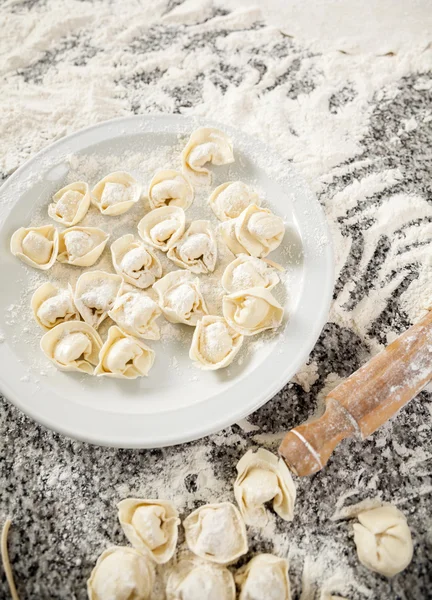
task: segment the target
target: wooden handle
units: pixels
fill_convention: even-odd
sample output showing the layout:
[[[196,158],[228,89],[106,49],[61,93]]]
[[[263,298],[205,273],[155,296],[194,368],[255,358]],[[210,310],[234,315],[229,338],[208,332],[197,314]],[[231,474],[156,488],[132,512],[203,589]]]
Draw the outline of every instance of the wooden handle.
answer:
[[[323,468],[335,448],[343,438],[358,436],[363,439],[375,431],[416,395],[432,378],[432,310],[423,319],[400,336],[383,351],[372,359],[331,392],[326,399],[326,409],[323,415],[290,431],[285,437],[280,447],[279,452],[293,471],[300,476],[313,474]]]

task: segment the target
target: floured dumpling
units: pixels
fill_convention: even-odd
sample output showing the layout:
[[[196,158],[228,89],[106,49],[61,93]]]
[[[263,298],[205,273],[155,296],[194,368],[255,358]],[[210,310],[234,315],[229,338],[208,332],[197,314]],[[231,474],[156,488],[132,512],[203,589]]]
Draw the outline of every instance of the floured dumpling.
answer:
[[[146,499],[128,498],[118,503],[118,517],[124,532],[130,543],[139,551],[149,554],[156,563],[163,564],[169,561],[175,552],[178,535],[179,516],[177,510],[171,502],[164,500],[152,500]]]
[[[156,340],[160,339],[160,331],[156,321],[162,312],[157,303],[145,293],[131,286],[123,284],[111,310],[108,312],[108,316],[126,333],[138,337],[151,340]]]
[[[168,250],[167,257],[177,265],[191,271],[196,274],[213,272],[215,268],[217,257],[217,245],[215,236],[210,221],[204,220],[197,220],[192,222],[185,234]]]
[[[258,194],[246,184],[240,181],[226,182],[216,188],[211,195],[209,199],[209,204],[217,218],[221,221],[225,221],[230,219],[237,218],[249,205],[253,204],[258,206],[260,202]]]
[[[194,333],[189,354],[189,356],[196,366],[204,370],[216,370],[230,365],[241,348],[244,339],[242,335],[232,329],[223,317],[209,315],[203,317],[197,324]]]
[[[233,163],[234,161],[233,147],[230,139],[226,134],[219,130],[214,128],[199,128],[191,134],[189,140],[182,153],[182,165],[183,171],[192,181],[203,185],[210,184],[212,179],[212,174],[206,166],[207,162],[217,166]]]
[[[20,228],[12,235],[10,246],[11,253],[19,258],[28,265],[43,270],[48,270],[54,263],[57,257],[58,251],[58,231],[51,225],[38,227]]]
[[[224,565],[231,564],[248,551],[247,539],[245,525],[237,508],[229,502],[210,504],[205,505],[192,512],[183,522],[187,544],[190,550],[198,556],[211,562]]]
[[[185,214],[182,208],[174,206],[165,206],[151,211],[144,216],[138,224],[138,232],[143,241],[160,250],[167,252],[172,245],[181,237],[185,229]]]
[[[247,524],[262,526],[267,523],[267,515],[265,504],[272,501],[274,511],[284,520],[291,521],[293,517],[293,512],[296,495],[296,489],[290,472],[283,459],[279,459],[270,452],[264,449],[259,449],[255,454],[251,449],[243,456],[237,465],[238,476],[234,484],[234,494],[241,513]]]
[[[226,245],[231,252],[235,255],[245,254],[249,254],[245,247],[240,244],[237,238],[236,233],[236,227],[237,219],[232,219],[223,222],[218,226],[218,231],[222,240]]]
[[[148,193],[149,202],[152,209],[159,208],[165,206],[176,206],[186,210],[192,203],[194,196],[194,190],[189,182],[180,172],[173,170],[161,170],[155,174],[150,183]]]
[[[208,314],[208,311],[203,297],[200,290],[200,283],[198,278],[193,276],[189,271],[179,270],[170,272],[154,284],[153,289],[157,292],[159,304],[167,320],[173,323],[183,323],[191,326],[195,326],[200,318]]]
[[[270,290],[278,284],[280,280],[275,268],[265,261],[245,254],[241,254],[226,267],[221,279],[221,283],[226,292],[231,293],[255,287],[262,287]]]
[[[264,288],[257,287],[233,293],[223,297],[223,314],[226,320],[231,327],[243,335],[249,336],[254,335],[266,330],[278,328],[281,323],[283,318],[284,310],[273,296],[270,291]]]
[[[122,278],[118,275],[113,274],[98,270],[83,273],[78,279],[75,288],[74,302],[85,322],[97,329],[106,317],[108,312],[112,309],[117,295],[122,284]]]
[[[111,216],[117,216],[122,214],[129,210],[141,198],[141,185],[127,172],[118,171],[109,174],[102,179],[96,184],[91,193],[92,198],[92,202],[100,211],[103,214]]]
[[[43,352],[60,370],[67,371],[79,371],[89,374],[93,374],[95,366],[98,362],[99,353],[102,346],[102,340],[96,331],[86,323],[79,321],[68,321],[59,324],[45,333],[41,340],[40,345]]]
[[[152,250],[139,241],[136,241],[133,234],[127,234],[114,241],[111,245],[112,260],[115,271],[128,283],[142,289],[149,288],[162,274],[162,267],[160,261]]]
[[[79,181],[70,184],[59,190],[52,198],[52,202],[48,207],[48,215],[53,219],[68,227],[71,227],[81,221],[87,213],[90,205],[91,198],[88,184],[84,182]]]
[[[391,577],[404,570],[412,560],[413,548],[411,533],[404,515],[395,506],[385,505],[380,507],[364,511],[358,514],[359,523],[354,523],[354,539],[357,549],[358,556],[361,563],[368,568],[387,577]]]
[[[291,596],[288,572],[288,561],[271,554],[259,554],[243,567],[236,572],[235,579],[236,583],[241,587],[241,592],[238,600],[291,600]]]
[[[96,564],[87,583],[88,600],[150,600],[153,588],[155,576],[154,569],[151,559],[133,548],[118,546],[104,551],[98,559]]]
[[[70,285],[65,289],[59,289],[50,283],[46,282],[36,289],[31,300],[31,305],[35,319],[40,326],[44,329],[51,329],[60,323],[72,320],[81,320],[73,301],[73,293]]]
[[[143,376],[147,376],[154,362],[155,356],[155,352],[137,338],[125,333],[118,327],[114,325],[108,331],[108,336],[100,351],[99,362],[95,370],[94,375],[103,376],[132,379]]]
[[[77,266],[86,267],[94,265],[101,255],[109,238],[110,235],[98,228],[76,226],[67,229],[59,233],[59,251],[57,259],[59,262]]]
[[[182,559],[177,564],[169,577],[166,590],[167,596],[167,600],[235,600],[236,593],[234,579],[231,573],[226,567],[199,560],[198,558]]]

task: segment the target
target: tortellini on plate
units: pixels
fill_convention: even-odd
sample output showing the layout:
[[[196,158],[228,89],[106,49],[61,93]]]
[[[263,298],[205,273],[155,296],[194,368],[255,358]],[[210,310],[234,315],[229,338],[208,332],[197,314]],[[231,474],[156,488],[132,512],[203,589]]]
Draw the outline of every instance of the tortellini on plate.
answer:
[[[262,526],[267,523],[267,513],[265,507],[266,502],[272,502],[275,512],[284,520],[291,521],[293,517],[293,512],[296,495],[296,489],[291,474],[283,459],[279,459],[267,450],[260,448],[255,454],[251,449],[242,457],[237,465],[238,476],[234,484],[234,494],[241,513],[247,524]]]
[[[99,362],[96,367],[94,374],[98,376],[104,376],[122,379],[133,379],[143,376],[147,376],[154,362],[155,356],[154,351],[138,339],[124,332],[115,325],[110,327],[107,338],[100,351]]]
[[[133,548],[117,546],[105,550],[98,559],[96,564],[87,583],[88,600],[150,600],[155,578],[154,567],[150,558]]]
[[[200,283],[198,278],[193,276],[189,271],[178,270],[170,272],[153,285],[153,289],[157,292],[159,305],[164,313],[167,320],[172,323],[181,323],[192,326],[195,326],[202,317],[208,314],[208,310],[200,289]]]
[[[73,301],[73,293],[70,285],[65,289],[58,289],[48,281],[37,288],[32,297],[31,301],[31,305],[36,322],[44,329],[48,330],[63,322],[71,320],[81,320]]]
[[[153,500],[145,499],[129,498],[117,503],[119,521],[125,534],[131,544],[139,551],[149,554],[156,563],[163,564],[169,561],[175,552],[178,535],[178,526],[180,522],[178,512],[171,502],[157,499]]]
[[[411,561],[413,553],[413,545],[410,531],[405,516],[394,506],[388,504],[383,506],[364,511],[358,514],[359,523],[354,523],[354,539],[357,549],[358,556],[361,563],[368,568],[385,576],[391,577],[404,570]]]
[[[149,186],[148,195],[149,202],[152,209],[159,208],[165,206],[176,206],[186,210],[192,204],[194,196],[194,191],[192,186],[188,180],[179,172],[171,169],[165,169],[157,172],[152,179]]]
[[[88,267],[94,265],[101,255],[110,236],[99,228],[74,226],[59,233],[59,252],[57,258],[59,262],[82,267]]]
[[[62,188],[53,196],[52,201],[48,208],[48,215],[53,219],[59,222],[66,227],[71,227],[81,221],[87,213],[91,202],[91,198],[88,184],[84,182],[79,181],[70,184]]]
[[[208,163],[218,166],[233,163],[234,161],[233,147],[230,138],[223,132],[215,128],[203,128],[198,129],[192,133],[182,153],[182,168],[186,176],[196,183],[205,185],[211,183],[212,175],[208,168],[204,165]]]
[[[10,244],[11,253],[19,258],[27,264],[35,268],[43,270],[47,270],[52,267],[57,258],[59,241],[57,230],[51,225],[47,225],[39,227],[19,228],[12,236]]]
[[[245,525],[237,508],[228,502],[203,505],[191,513],[183,522],[187,544],[190,550],[199,557],[214,563],[225,565],[231,564],[248,551],[247,539]]]
[[[268,289],[257,287],[229,294],[223,297],[223,315],[230,326],[236,331],[243,335],[250,336],[255,335],[269,329],[274,329],[280,326],[283,318],[284,310]]]
[[[255,287],[262,287],[270,290],[278,284],[280,280],[279,276],[271,263],[245,254],[241,254],[226,267],[221,279],[221,283],[226,292],[231,293]]]
[[[55,365],[59,369],[65,371],[77,371],[89,374],[93,374],[95,365],[98,363],[99,353],[102,346],[102,340],[96,331],[86,323],[81,321],[68,321],[59,324],[45,333],[41,340],[40,345],[43,352]]]
[[[223,317],[209,315],[203,317],[197,324],[192,341],[189,356],[194,362],[195,366],[204,370],[217,370],[225,367],[231,364],[243,344],[243,336],[236,331],[232,329]]]
[[[141,289],[145,289],[152,285],[162,274],[162,267],[158,258],[152,250],[144,245],[140,240],[136,241],[133,234],[127,234],[114,241],[111,245],[112,260],[115,271],[128,283]]]
[[[194,558],[190,558],[180,560],[171,573],[168,580],[166,590],[167,600],[235,600],[236,593],[234,579],[231,573],[226,567],[214,564]]]
[[[126,172],[118,171],[109,174],[99,181],[91,191],[92,202],[99,210],[102,214],[110,216],[117,216],[122,214],[129,210],[134,204],[138,202],[141,196],[141,185],[135,180],[133,176]]]
[[[218,186],[212,193],[209,199],[209,204],[217,218],[221,221],[225,221],[230,219],[237,218],[249,205],[253,204],[259,207],[260,199],[257,193],[247,185],[240,181],[228,181]]]
[[[162,311],[156,302],[144,292],[126,284],[123,284],[108,315],[124,332],[137,337],[152,340],[160,340],[160,330],[156,321],[162,313]]]
[[[238,570],[235,576],[236,583],[240,586],[241,590],[239,600],[291,600],[290,586],[288,572],[288,561],[271,554],[258,554],[248,563],[245,566]]]
[[[118,275],[113,274],[98,270],[83,273],[78,279],[76,285],[74,299],[75,305],[86,323],[97,329],[106,317],[108,312],[112,309],[116,298],[122,284],[122,278]]]
[[[180,239],[168,250],[167,257],[171,260],[178,266],[185,268],[196,274],[213,272],[215,268],[217,257],[217,242],[210,221],[204,220],[197,220],[192,222],[188,229]]]
[[[186,220],[184,210],[176,206],[165,206],[151,211],[144,216],[138,224],[138,232],[143,241],[166,253],[184,233]]]

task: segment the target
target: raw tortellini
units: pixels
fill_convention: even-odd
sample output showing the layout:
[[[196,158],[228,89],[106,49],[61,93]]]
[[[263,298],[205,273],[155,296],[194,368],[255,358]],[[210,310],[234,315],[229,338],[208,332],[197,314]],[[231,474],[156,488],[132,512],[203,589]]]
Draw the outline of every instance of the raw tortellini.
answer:
[[[164,500],[153,500],[129,498],[122,501],[117,505],[119,520],[125,534],[132,545],[141,552],[149,554],[156,563],[161,564],[168,562],[172,557],[175,551],[178,537],[178,526],[180,522],[177,510],[171,502]]]
[[[246,523],[250,525],[264,525],[267,521],[267,515],[265,504],[272,501],[275,512],[284,520],[291,521],[293,517],[293,512],[296,495],[296,491],[294,483],[288,468],[283,459],[278,459],[270,452],[264,449],[259,449],[255,454],[251,449],[243,456],[237,465],[238,476],[234,484],[234,494],[241,513]]]
[[[196,274],[213,272],[215,268],[217,257],[217,245],[215,236],[209,220],[197,220],[192,222],[188,229],[180,239],[168,250],[167,257],[177,265],[191,271]]]
[[[122,286],[112,308],[107,314],[124,332],[137,337],[152,340],[156,340],[160,339],[160,331],[156,321],[162,312],[156,302],[145,293],[127,284]]]
[[[180,270],[169,273],[154,284],[153,289],[157,292],[159,304],[167,320],[173,323],[183,323],[191,326],[195,326],[200,318],[208,314],[208,311],[203,297],[201,293],[199,279],[195,277],[187,271]]]
[[[76,226],[67,229],[59,233],[59,251],[57,259],[59,262],[77,266],[85,267],[92,266],[100,257],[104,249],[110,235],[98,228]]]
[[[358,516],[359,523],[354,523],[354,538],[360,562],[368,568],[385,576],[391,577],[404,570],[411,561],[413,553],[413,545],[410,530],[404,515],[395,507],[391,505],[386,505],[362,512]]]
[[[10,244],[11,253],[19,258],[24,262],[33,267],[43,270],[48,270],[54,263],[57,257],[58,251],[58,231],[51,225],[47,225],[39,227],[19,228],[12,236]]]
[[[235,600],[235,586],[234,579],[230,571],[225,567],[192,558],[181,560],[176,566],[169,577],[166,590],[168,600]]]
[[[150,183],[148,193],[149,202],[152,209],[159,208],[165,206],[177,206],[185,210],[191,205],[194,197],[194,191],[188,180],[180,173],[174,170],[161,170],[155,174]]]
[[[127,234],[114,241],[111,245],[112,260],[115,271],[128,283],[142,289],[149,288],[162,274],[162,267],[160,261],[151,249],[147,247],[140,241],[135,241],[133,234]]]
[[[183,522],[187,544],[190,550],[199,557],[218,564],[225,565],[233,563],[248,550],[246,531],[244,523],[238,510],[234,505],[228,502],[204,505],[191,513]]]
[[[210,196],[209,201],[210,206],[216,216],[220,221],[224,221],[238,217],[249,205],[253,204],[258,206],[260,203],[259,195],[247,185],[239,180],[234,182],[226,182],[217,187]]]
[[[51,329],[60,323],[71,320],[80,320],[79,314],[74,304],[72,290],[70,285],[65,289],[59,289],[47,281],[39,287],[34,293],[31,300],[31,305],[35,319],[40,326],[45,329]]]
[[[280,279],[274,267],[265,261],[245,254],[241,254],[226,267],[221,279],[221,283],[226,292],[231,293],[255,287],[262,287],[270,290],[278,284]]]
[[[233,293],[223,297],[223,314],[226,320],[231,327],[243,335],[250,336],[255,335],[269,329],[276,329],[281,323],[283,318],[284,310],[273,296],[270,291],[264,288],[257,287]]]
[[[70,184],[59,190],[52,198],[52,202],[48,207],[48,214],[53,219],[68,227],[71,227],[81,221],[86,215],[90,205],[91,199],[88,183],[79,181]]]
[[[195,182],[201,184],[210,184],[212,179],[212,174],[205,165],[208,163],[218,166],[228,164],[234,162],[234,158],[232,142],[226,134],[219,130],[214,128],[199,128],[191,134],[189,140],[182,153],[182,164],[185,175]]]
[[[230,365],[241,348],[244,339],[242,335],[232,329],[223,317],[209,315],[202,318],[197,324],[193,337],[189,354],[189,357],[194,361],[196,366],[204,370],[216,370]]]
[[[141,376],[147,376],[154,362],[155,352],[138,339],[123,332],[118,327],[114,325],[108,331],[107,339],[100,350],[99,361],[94,372],[95,375],[119,378],[134,379]]]
[[[118,275],[109,273],[102,271],[97,270],[84,273],[79,277],[76,284],[74,300],[76,306],[85,322],[97,329],[106,317],[108,312],[112,309],[116,298],[122,284],[122,278]]]
[[[143,241],[160,250],[166,253],[183,234],[185,229],[185,214],[182,208],[174,206],[165,206],[151,211],[141,219],[138,225],[138,232]]]
[[[87,583],[88,596],[89,600],[150,600],[155,578],[153,565],[149,557],[130,547],[117,546],[104,551],[98,559],[96,564]]]
[[[45,354],[60,370],[67,371],[78,371],[93,375],[95,365],[98,363],[99,352],[102,346],[102,340],[95,330],[86,323],[79,321],[68,321],[59,324],[43,335],[40,344],[42,350]]]
[[[141,197],[141,185],[127,172],[118,171],[109,174],[102,179],[96,184],[91,193],[92,197],[92,202],[99,210],[102,214],[112,216],[117,216],[122,214],[129,210]]]
[[[271,554],[259,554],[243,567],[237,571],[235,578],[236,582],[242,589],[238,600],[291,600],[290,587],[288,573],[288,561]]]

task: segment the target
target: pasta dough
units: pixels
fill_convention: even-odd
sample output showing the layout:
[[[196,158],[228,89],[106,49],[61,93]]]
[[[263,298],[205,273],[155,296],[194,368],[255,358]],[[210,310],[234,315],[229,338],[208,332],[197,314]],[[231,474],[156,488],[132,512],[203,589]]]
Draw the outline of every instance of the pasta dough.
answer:
[[[209,315],[203,317],[197,324],[193,337],[189,354],[189,357],[194,361],[196,366],[204,370],[216,370],[230,365],[241,348],[244,339],[242,335],[232,329],[223,317]]]
[[[156,321],[162,312],[156,302],[145,293],[125,284],[123,284],[111,310],[108,312],[108,316],[126,333],[138,337],[151,340],[156,340],[160,339],[160,331]]]
[[[278,284],[280,279],[275,269],[265,261],[245,254],[241,254],[226,267],[221,279],[221,283],[226,292],[231,293],[255,287],[262,287],[270,290]]]
[[[48,270],[54,263],[57,257],[58,251],[58,231],[51,225],[48,225],[39,227],[19,228],[12,236],[10,244],[11,253],[27,264],[35,268],[43,270]]]
[[[150,600],[155,577],[153,564],[149,558],[133,548],[118,546],[104,551],[98,559],[96,564],[87,583],[88,600]]]
[[[211,173],[205,165],[208,163],[218,166],[228,164],[234,162],[234,158],[232,142],[226,134],[219,130],[214,128],[199,128],[191,134],[189,140],[182,153],[182,165],[183,171],[187,177],[198,184],[207,185],[211,183],[212,177]]]
[[[127,172],[118,171],[109,174],[102,179],[96,184],[91,193],[92,197],[92,202],[99,210],[102,214],[112,216],[117,216],[122,214],[129,210],[134,204],[138,202],[141,196],[141,185]]]
[[[241,588],[239,600],[291,600],[290,587],[288,573],[288,561],[270,554],[259,554],[243,567],[237,571],[235,578],[236,582]]]
[[[98,362],[99,352],[102,346],[102,340],[95,330],[86,323],[79,321],[67,321],[57,325],[47,332],[42,338],[40,344],[41,348],[44,353],[55,365],[59,369],[65,371],[78,371],[93,375],[94,367]]]
[[[138,225],[138,232],[143,241],[160,250],[167,252],[172,245],[181,237],[185,229],[185,214],[182,208],[174,206],[165,206],[151,211],[141,219]]]
[[[236,331],[243,335],[250,336],[255,335],[269,329],[276,329],[281,323],[283,318],[284,310],[269,291],[264,288],[257,287],[246,290],[240,291],[223,297],[223,315],[230,326]]]
[[[180,522],[177,510],[171,502],[164,500],[154,500],[129,498],[118,503],[118,517],[124,532],[129,541],[137,550],[149,554],[156,563],[163,564],[169,561],[175,552],[178,535],[178,526]]]
[[[195,326],[200,318],[208,314],[208,311],[203,297],[200,290],[200,280],[187,271],[179,270],[168,273],[153,285],[153,289],[157,292],[159,304],[167,320],[173,323],[183,323],[191,326]]]
[[[77,280],[75,291],[74,301],[77,308],[85,322],[97,329],[106,317],[108,312],[112,309],[117,295],[122,284],[122,278],[118,275],[111,274],[103,271],[96,270],[83,273]]]
[[[110,235],[98,228],[76,226],[67,229],[59,233],[59,251],[57,259],[59,262],[77,266],[86,267],[94,265],[101,255],[109,238]]]
[[[230,571],[225,567],[191,558],[181,560],[176,566],[169,577],[166,590],[168,600],[235,600],[235,586],[234,579]]]
[[[209,204],[217,218],[221,221],[225,221],[230,219],[237,218],[249,205],[253,204],[259,206],[260,202],[258,194],[247,185],[241,181],[229,182],[224,183],[216,188],[211,195],[209,199]]]
[[[148,194],[149,202],[152,209],[159,208],[163,206],[176,206],[186,210],[192,203],[194,196],[194,192],[193,188],[189,182],[180,172],[173,170],[161,170],[156,173],[150,182]]]
[[[192,222],[188,229],[180,239],[168,250],[167,257],[171,260],[178,266],[185,268],[196,274],[213,272],[215,268],[217,257],[217,245],[215,236],[209,220],[197,220]]]
[[[162,267],[160,261],[151,249],[147,247],[140,241],[135,241],[134,234],[127,234],[114,241],[111,245],[112,260],[115,271],[128,283],[142,289],[149,288],[162,274]]]
[[[80,316],[73,302],[73,293],[70,285],[65,289],[59,289],[50,283],[46,282],[36,289],[31,300],[31,305],[36,322],[44,329],[51,329],[60,323],[71,320],[79,320]]]
[[[368,568],[383,575],[391,577],[404,570],[411,562],[413,551],[413,545],[410,530],[404,515],[395,507],[391,505],[386,505],[362,512],[358,516],[359,523],[354,523],[354,538],[360,562]]]
[[[191,513],[183,522],[187,544],[190,550],[198,556],[211,562],[223,565],[227,565],[233,563],[248,550],[246,531],[244,523],[238,510],[234,505],[228,502],[204,505]]]
[[[141,376],[147,376],[154,362],[155,354],[153,350],[136,338],[125,333],[118,327],[114,325],[108,331],[107,339],[100,350],[99,361],[94,372],[95,375],[119,378],[134,379]]]
[[[272,501],[274,511],[283,519],[290,522],[293,518],[293,512],[296,495],[296,489],[290,472],[283,459],[279,459],[270,452],[264,449],[258,449],[255,454],[251,449],[243,456],[237,465],[238,476],[234,484],[234,494],[241,513],[247,524],[263,526],[267,521],[267,515],[265,504]]]
[[[91,202],[91,198],[88,184],[84,182],[79,181],[70,184],[59,190],[52,198],[52,202],[48,207],[48,215],[53,219],[59,222],[66,227],[71,227],[81,221],[87,213]]]

